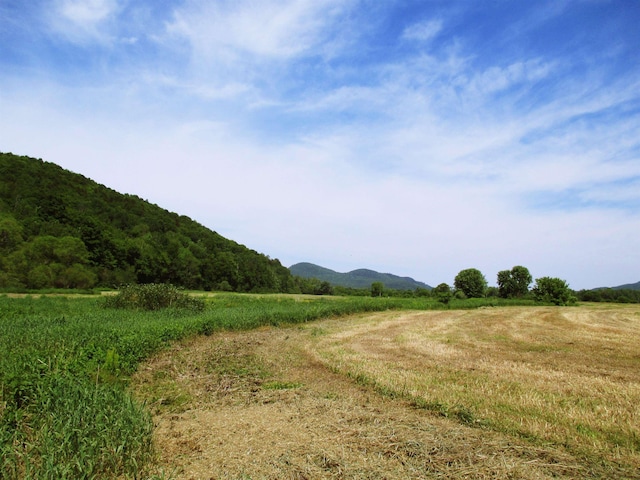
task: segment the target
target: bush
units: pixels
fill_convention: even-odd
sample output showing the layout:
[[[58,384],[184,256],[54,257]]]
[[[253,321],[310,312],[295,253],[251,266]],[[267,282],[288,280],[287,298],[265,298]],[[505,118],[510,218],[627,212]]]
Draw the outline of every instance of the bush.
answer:
[[[557,305],[571,305],[576,303],[576,298],[572,293],[568,285],[564,280],[557,278],[544,277],[542,278],[536,279],[536,284],[532,290],[535,300],[539,302],[550,303]]]
[[[117,308],[138,309],[152,311],[168,308],[185,309],[196,312],[204,310],[205,305],[204,300],[190,296],[171,284],[147,284],[135,285],[126,285],[120,289],[117,294],[106,298],[105,305],[108,308]]]
[[[431,291],[438,301],[446,305],[448,305],[452,297],[451,289],[449,285],[445,283],[441,283]]]

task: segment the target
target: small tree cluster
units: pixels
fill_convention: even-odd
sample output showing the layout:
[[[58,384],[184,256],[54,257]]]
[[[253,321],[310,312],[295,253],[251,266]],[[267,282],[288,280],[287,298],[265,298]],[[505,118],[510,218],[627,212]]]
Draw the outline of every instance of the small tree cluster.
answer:
[[[373,282],[371,285],[371,296],[374,297],[381,297],[383,294],[384,288],[384,284],[381,282]]]
[[[447,284],[442,284],[432,290],[432,294],[442,302],[447,304],[454,294],[458,298],[478,298],[486,296],[493,289],[501,298],[522,298],[530,294],[529,286],[532,282],[532,277],[528,269],[522,266],[515,266],[510,270],[500,271],[497,276],[498,288],[492,287],[487,287],[487,282],[483,274],[475,268],[466,269],[459,272],[454,281],[455,292],[452,292]],[[535,285],[530,293],[536,301],[558,305],[573,305],[577,300],[574,294],[565,281],[559,278],[544,277],[536,279]]]
[[[498,295],[503,298],[523,298],[529,291],[529,286],[532,282],[532,277],[527,268],[522,266],[515,266],[510,270],[505,270],[498,272],[497,278],[498,288]]]
[[[334,289],[328,281],[322,281],[316,278],[306,278],[297,276],[293,279],[295,287],[293,290],[296,293],[319,295],[334,295]]]

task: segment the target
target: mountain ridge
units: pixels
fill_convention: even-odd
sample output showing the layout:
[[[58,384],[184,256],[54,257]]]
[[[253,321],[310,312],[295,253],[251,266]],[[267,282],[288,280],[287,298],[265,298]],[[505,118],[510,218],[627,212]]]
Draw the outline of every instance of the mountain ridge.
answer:
[[[604,290],[608,289],[617,290],[640,290],[640,281],[639,281],[635,283],[626,284],[610,287],[598,287],[591,290]]]
[[[334,286],[338,286],[354,288],[369,288],[373,282],[382,282],[386,288],[397,290],[414,290],[417,288],[431,289],[431,286],[423,282],[418,281],[410,277],[403,277],[388,273],[382,273],[369,269],[361,268],[346,273],[342,273],[308,262],[300,262],[289,267],[290,272],[295,276],[306,278],[315,278],[322,281],[326,281]]]

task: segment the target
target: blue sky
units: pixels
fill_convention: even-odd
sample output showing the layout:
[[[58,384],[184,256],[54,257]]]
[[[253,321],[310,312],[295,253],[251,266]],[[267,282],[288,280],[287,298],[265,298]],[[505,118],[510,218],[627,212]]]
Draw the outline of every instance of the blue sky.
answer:
[[[498,271],[524,264],[535,277],[558,276],[577,289],[640,281],[640,0],[515,1],[227,0],[0,0],[0,150],[43,158],[125,193],[136,194],[171,211],[187,215],[225,236],[282,261],[285,266],[305,260],[342,272],[363,267],[412,277],[430,284],[450,283],[463,268],[479,268],[493,285]]]

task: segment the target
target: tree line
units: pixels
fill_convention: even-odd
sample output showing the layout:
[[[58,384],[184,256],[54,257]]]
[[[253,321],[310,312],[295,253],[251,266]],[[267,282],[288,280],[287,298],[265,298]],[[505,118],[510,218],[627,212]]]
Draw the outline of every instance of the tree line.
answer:
[[[530,289],[533,279],[528,269],[522,266],[515,266],[510,270],[504,270],[497,273],[497,287],[489,287],[486,279],[480,270],[474,268],[464,269],[457,274],[454,280],[454,290],[445,283],[439,285],[434,289],[437,296],[445,303],[452,297],[463,298],[478,298],[491,296],[509,299],[519,299],[530,298],[538,302],[560,305],[573,305],[578,300],[565,280],[553,277],[542,277],[535,280],[534,286]]]
[[[485,277],[478,269],[472,268],[460,271],[455,278],[453,288],[444,282],[433,289],[432,294],[445,303],[454,297],[461,298],[469,298],[492,297],[524,299],[528,298],[540,302],[561,305],[574,305],[576,301],[595,302],[640,303],[640,290],[607,288],[601,289],[573,291],[565,280],[547,276],[536,279],[532,288],[533,279],[528,269],[522,266],[515,266],[510,270],[504,270],[497,273],[497,287],[489,287]]]
[[[624,289],[600,288],[601,289],[587,290],[581,290],[575,293],[577,297],[580,301],[591,302],[600,302],[623,303],[640,303],[640,290]]]

